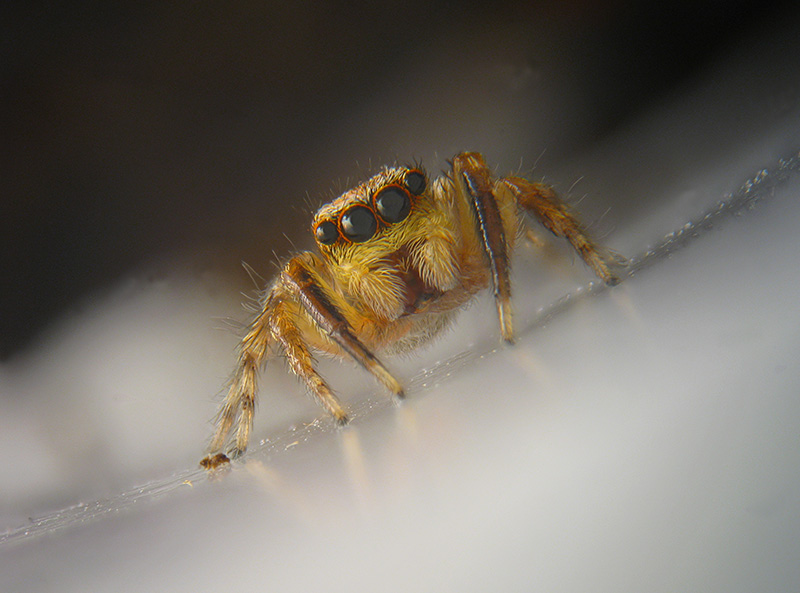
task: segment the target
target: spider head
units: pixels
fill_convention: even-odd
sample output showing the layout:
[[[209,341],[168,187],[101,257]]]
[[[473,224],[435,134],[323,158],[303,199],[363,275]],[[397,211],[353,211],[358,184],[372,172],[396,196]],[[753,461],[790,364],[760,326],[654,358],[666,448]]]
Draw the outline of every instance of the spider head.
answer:
[[[428,185],[424,172],[417,168],[393,167],[384,170],[324,206],[316,213],[312,225],[314,235],[321,252],[326,258],[338,261],[350,259],[354,254],[367,252],[386,253],[395,251],[404,244],[408,229],[413,226],[413,221],[424,215],[423,201]]]

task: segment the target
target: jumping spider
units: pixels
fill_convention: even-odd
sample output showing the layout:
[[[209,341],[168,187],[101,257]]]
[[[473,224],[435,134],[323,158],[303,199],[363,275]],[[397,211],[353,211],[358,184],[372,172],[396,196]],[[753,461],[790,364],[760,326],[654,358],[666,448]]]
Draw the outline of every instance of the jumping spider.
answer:
[[[242,454],[247,446],[253,421],[257,374],[264,361],[279,353],[338,424],[348,422],[347,411],[315,369],[312,350],[356,360],[396,397],[403,398],[403,388],[374,353],[408,351],[431,339],[450,323],[457,311],[479,291],[492,286],[503,340],[513,342],[509,273],[511,252],[523,226],[523,211],[527,211],[555,235],[566,238],[582,258],[607,285],[618,284],[621,259],[598,248],[577,219],[549,186],[512,176],[495,178],[479,153],[462,153],[453,158],[450,173],[431,182],[420,168],[388,167],[318,210],[311,225],[320,253],[304,252],[292,257],[260,301],[260,309],[241,342],[236,369],[217,419],[216,430],[201,465],[210,470]],[[226,453],[222,452],[235,423],[235,445]]]

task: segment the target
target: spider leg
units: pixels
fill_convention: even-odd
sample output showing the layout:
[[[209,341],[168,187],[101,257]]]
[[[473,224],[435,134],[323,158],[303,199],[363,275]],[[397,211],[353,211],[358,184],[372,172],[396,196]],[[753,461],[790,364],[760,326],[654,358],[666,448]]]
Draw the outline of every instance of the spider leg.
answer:
[[[456,177],[460,177],[464,182],[477,223],[481,241],[489,262],[496,304],[502,335],[505,341],[513,344],[513,329],[511,301],[509,252],[499,205],[493,191],[492,173],[478,153],[461,153],[453,159],[453,171]]]
[[[340,309],[334,304],[329,296],[333,291],[324,284],[316,270],[323,265],[313,254],[307,252],[292,259],[283,270],[281,277],[282,284],[303,307],[321,331],[371,373],[397,397],[403,397],[403,390],[401,385],[375,356],[357,337]]]
[[[241,344],[238,363],[227,394],[217,418],[217,427],[208,448],[208,454],[200,463],[205,469],[213,469],[242,454],[246,450],[253,422],[258,371],[269,354],[272,344],[280,344],[292,371],[303,380],[322,406],[342,425],[348,422],[346,410],[315,368],[309,344],[320,345],[320,339],[325,336],[369,371],[397,397],[403,397],[403,390],[399,383],[357,337],[339,308],[332,301],[332,289],[323,282],[317,270],[323,265],[312,253],[304,253],[291,259],[281,274],[279,281],[267,295],[260,313],[252,323]],[[235,424],[236,428],[235,446],[226,455],[220,452]],[[304,312],[310,317],[310,326]]]
[[[606,284],[613,286],[620,283],[620,278],[613,269],[621,263],[620,259],[600,249],[592,240],[581,223],[551,187],[516,177],[509,177],[500,180],[515,196],[520,207],[534,215],[545,227],[557,236],[565,237],[581,257]]]
[[[304,340],[301,332],[293,321],[297,314],[288,303],[282,303],[277,306],[271,321],[271,330],[276,339],[283,346],[284,354],[293,372],[304,381],[312,393],[323,407],[332,415],[338,424],[343,425],[348,422],[347,413],[338,399],[315,369],[312,355]]]
[[[273,314],[275,294],[274,288],[264,299],[261,311],[251,324],[241,343],[236,369],[230,383],[228,392],[216,419],[216,430],[207,448],[208,454],[200,463],[203,468],[212,469],[228,461],[228,457],[221,453],[229,434],[236,423],[236,433],[235,446],[229,453],[231,459],[241,455],[246,449],[252,427],[257,385],[257,374],[268,354],[272,338],[270,334],[269,320]]]

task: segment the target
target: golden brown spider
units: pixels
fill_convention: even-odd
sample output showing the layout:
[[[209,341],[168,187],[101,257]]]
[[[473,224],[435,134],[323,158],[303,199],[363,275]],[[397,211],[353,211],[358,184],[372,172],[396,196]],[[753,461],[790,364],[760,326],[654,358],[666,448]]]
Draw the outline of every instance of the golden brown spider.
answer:
[[[523,227],[521,210],[529,212],[557,236],[565,237],[600,278],[612,286],[620,281],[614,270],[621,261],[595,246],[580,223],[550,187],[517,177],[495,178],[479,153],[461,153],[453,159],[450,174],[430,182],[419,168],[389,167],[319,209],[311,224],[320,253],[304,252],[292,257],[260,301],[260,309],[241,342],[236,369],[218,416],[216,430],[201,465],[210,470],[245,452],[253,421],[258,370],[268,358],[282,352],[294,372],[339,424],[347,423],[347,412],[315,368],[312,350],[355,359],[396,397],[403,397],[402,386],[373,353],[408,351],[431,339],[450,323],[456,312],[480,290],[493,287],[503,340],[513,342],[509,273],[510,254]],[[225,455],[222,451],[235,424],[235,444]]]

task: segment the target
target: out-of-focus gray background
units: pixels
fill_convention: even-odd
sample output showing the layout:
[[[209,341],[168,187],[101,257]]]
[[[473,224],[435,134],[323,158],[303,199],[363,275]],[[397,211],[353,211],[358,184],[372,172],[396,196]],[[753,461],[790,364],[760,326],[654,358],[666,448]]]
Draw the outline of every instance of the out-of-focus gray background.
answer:
[[[3,182],[1,246],[0,357],[8,359],[32,343],[57,317],[80,308],[86,297],[134,273],[156,274],[176,261],[231,276],[230,281],[245,286],[238,263],[243,259],[268,276],[273,255],[308,244],[308,212],[332,194],[386,162],[420,159],[435,171],[457,150],[480,150],[503,172],[521,167],[567,188],[585,173],[573,165],[577,157],[699,77],[716,62],[786,21],[785,6],[772,2],[673,2],[663,6],[635,0],[485,3],[409,2],[198,2],[182,5],[157,3],[47,2],[9,3],[3,8],[0,113],[4,148],[0,171]],[[782,94],[780,77],[794,74],[786,61],[754,79],[776,102],[796,100]],[[645,192],[634,203],[620,204],[631,217],[648,207]],[[725,99],[725,109],[745,109],[733,95]]]

